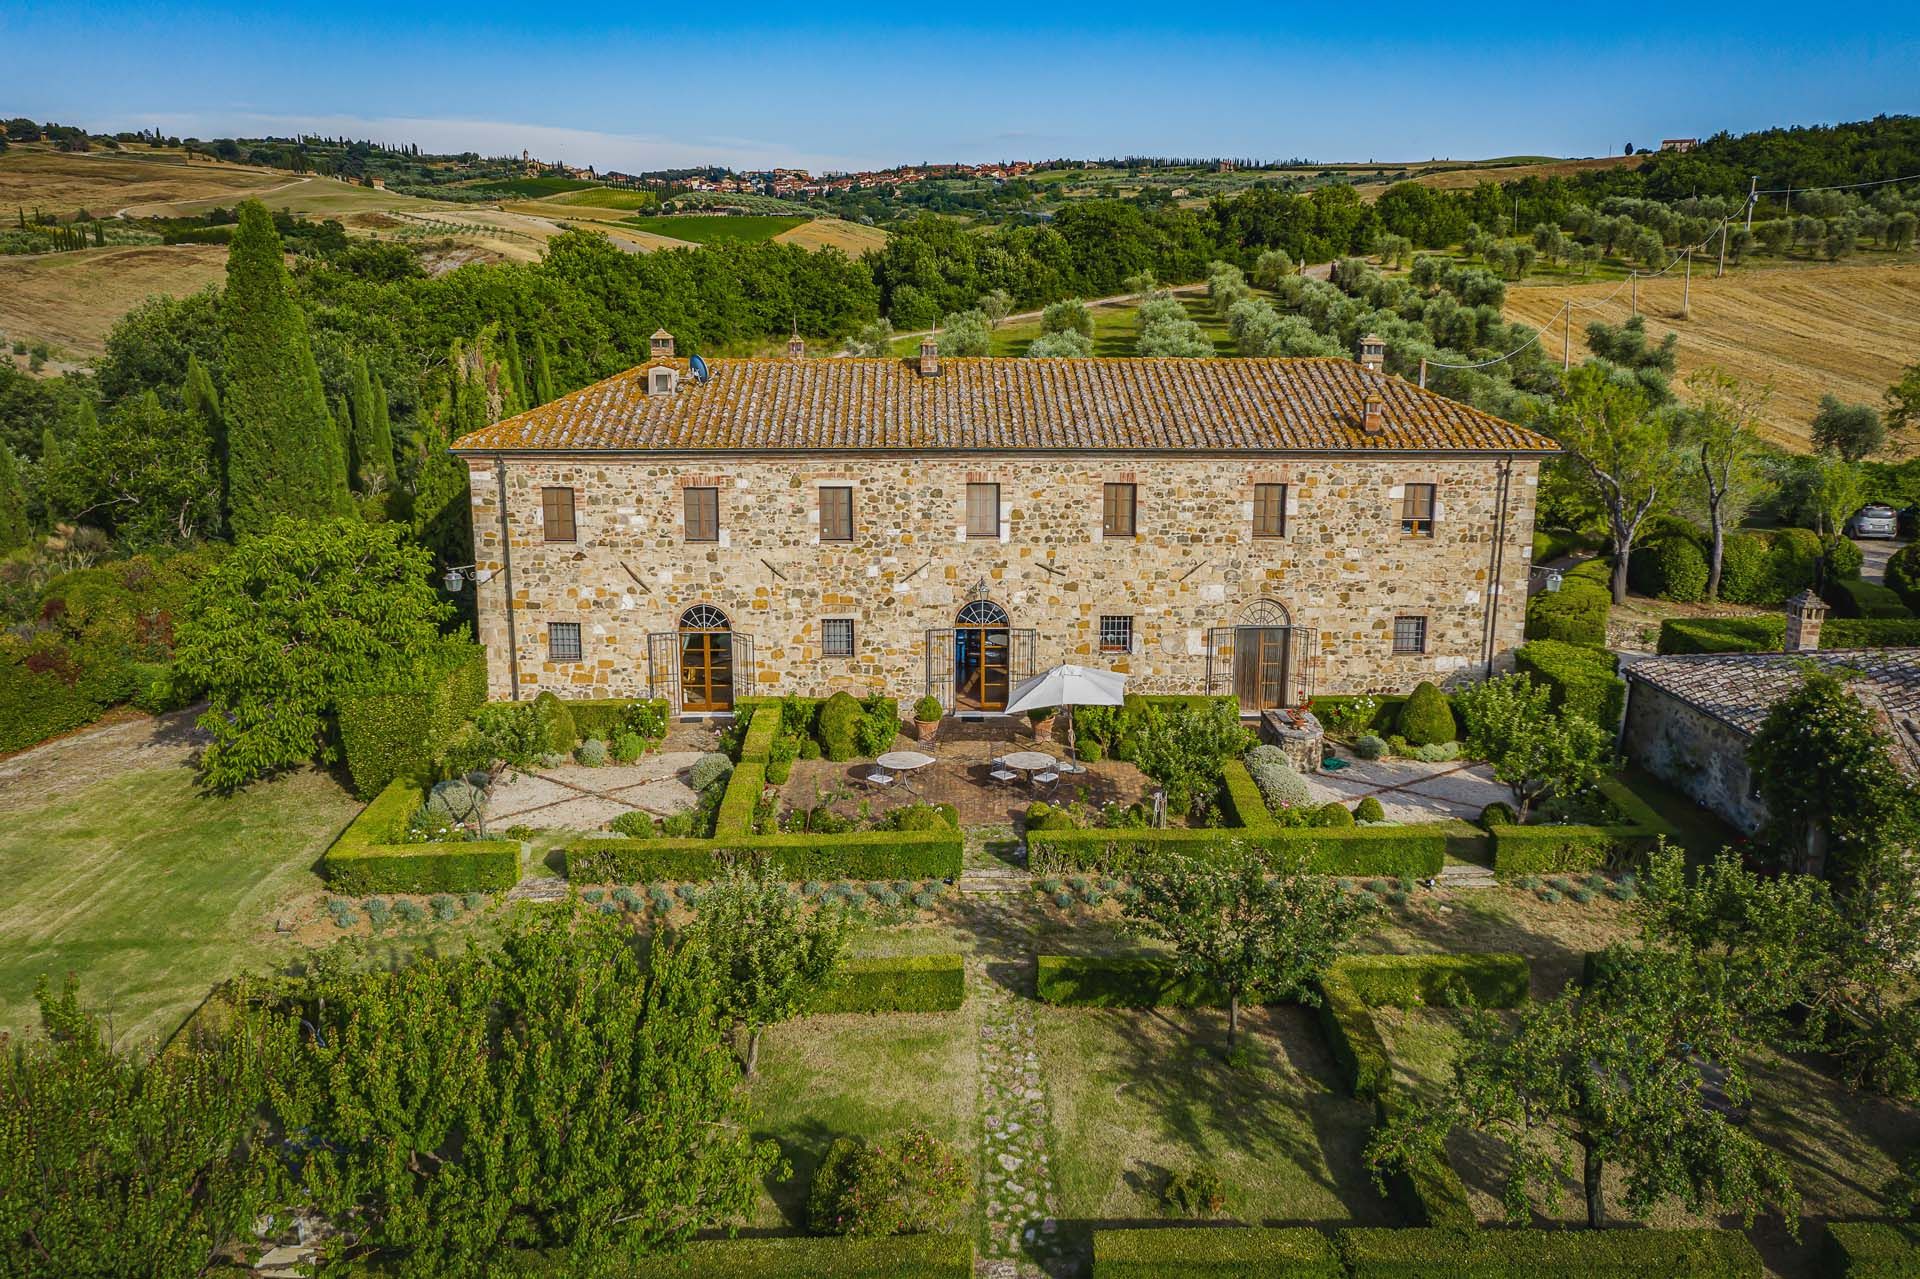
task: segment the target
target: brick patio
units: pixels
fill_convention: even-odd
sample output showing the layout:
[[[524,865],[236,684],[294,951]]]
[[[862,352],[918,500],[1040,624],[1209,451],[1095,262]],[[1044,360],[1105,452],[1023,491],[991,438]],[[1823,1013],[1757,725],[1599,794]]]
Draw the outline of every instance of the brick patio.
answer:
[[[988,777],[994,757],[1021,750],[1039,750],[1063,759],[1067,754],[1063,728],[1060,740],[1036,741],[1025,718],[966,721],[950,718],[942,722],[936,739],[930,744],[898,738],[891,749],[916,750],[936,757],[937,763],[898,777],[890,787],[877,787],[861,780],[876,769],[871,761],[840,763],[823,760],[797,760],[782,793],[783,807],[806,808],[837,790],[845,794],[831,803],[834,810],[852,815],[865,799],[873,816],[918,801],[953,804],[964,827],[1009,826],[1035,799],[1062,804],[1079,799],[1096,808],[1112,801],[1127,805],[1151,796],[1155,785],[1132,764],[1106,760],[1084,765],[1086,773],[1062,776],[1053,788],[1032,785],[1024,780],[1001,784]]]

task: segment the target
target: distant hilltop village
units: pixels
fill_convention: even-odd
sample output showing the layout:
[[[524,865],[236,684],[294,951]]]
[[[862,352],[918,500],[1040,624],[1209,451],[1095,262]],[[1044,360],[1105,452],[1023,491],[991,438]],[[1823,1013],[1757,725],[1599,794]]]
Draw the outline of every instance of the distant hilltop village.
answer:
[[[988,164],[950,164],[903,166],[890,169],[816,175],[805,169],[784,168],[756,171],[728,172],[718,176],[686,175],[631,175],[610,171],[601,176],[608,182],[700,192],[792,196],[817,195],[861,189],[909,186],[930,180],[981,179],[1004,181],[1027,175],[1039,167],[1029,160]]]

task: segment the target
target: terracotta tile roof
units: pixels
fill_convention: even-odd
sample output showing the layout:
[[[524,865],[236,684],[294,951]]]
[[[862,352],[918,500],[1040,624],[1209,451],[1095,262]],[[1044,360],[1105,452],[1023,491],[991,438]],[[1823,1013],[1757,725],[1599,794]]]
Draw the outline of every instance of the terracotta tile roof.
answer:
[[[1757,732],[1772,706],[1799,685],[1801,663],[1810,659],[1830,669],[1844,668],[1860,673],[1848,686],[1882,720],[1903,756],[1912,753],[1920,738],[1920,648],[1883,648],[1821,651],[1810,653],[1738,653],[1653,656],[1622,667],[1625,678],[1648,684],[1748,735]]]
[[[1090,449],[1129,451],[1555,451],[1553,440],[1393,377],[1372,373],[1345,359],[943,358],[938,376],[921,377],[910,360],[825,358],[710,360],[710,382],[696,385],[679,360],[643,365],[463,437],[452,445],[456,451],[712,451],[871,450],[1040,451]],[[678,391],[668,396],[647,396],[646,370],[669,362],[681,372]],[[1384,400],[1384,431],[1370,436],[1361,430],[1363,407],[1369,392]]]

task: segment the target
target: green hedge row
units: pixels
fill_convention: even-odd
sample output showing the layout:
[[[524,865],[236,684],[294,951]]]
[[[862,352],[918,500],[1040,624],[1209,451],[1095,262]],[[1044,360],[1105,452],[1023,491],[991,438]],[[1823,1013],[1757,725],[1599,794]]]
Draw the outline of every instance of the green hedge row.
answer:
[[[749,712],[748,728],[741,745],[740,762],[755,761],[765,763],[770,759],[772,746],[778,735],[781,723],[781,715],[777,708],[755,708]]]
[[[1444,864],[1448,839],[1455,828],[1449,823],[1339,828],[1254,828],[1076,829],[1028,832],[1029,866],[1037,873],[1101,872],[1118,874],[1131,872],[1169,854],[1200,858],[1218,855],[1233,841],[1282,865],[1304,855],[1312,872],[1358,876],[1412,876],[1417,878],[1437,875]]]
[[[1095,956],[1041,955],[1036,958],[1036,995],[1041,1001],[1061,1006],[1125,1008],[1222,1006],[1226,1001],[1224,991],[1200,979],[1181,976],[1167,958],[1149,955]]]
[[[577,1262],[561,1251],[546,1255],[525,1253],[503,1259],[507,1274],[520,1279],[781,1279],[971,1279],[974,1264],[972,1243],[965,1235],[897,1235],[883,1238],[810,1237],[742,1238],[691,1242],[678,1252],[637,1261]]]
[[[1610,733],[1617,727],[1625,710],[1626,683],[1616,674],[1617,657],[1605,649],[1571,644],[1558,640],[1544,639],[1528,642],[1515,650],[1516,670],[1549,689],[1553,706],[1562,712],[1585,715]]]
[[[1392,1071],[1386,1048],[1366,1002],[1335,973],[1330,973],[1320,982],[1320,1002],[1316,1010],[1316,1016],[1340,1074],[1351,1094],[1361,1098],[1375,1098],[1390,1083]]]
[[[868,831],[839,834],[790,834],[725,836],[712,839],[650,839],[584,838],[564,849],[567,877],[575,883],[698,882],[720,878],[729,866],[765,860],[774,871],[789,879],[955,879],[961,873],[964,843],[959,831]]]
[[[833,984],[816,995],[807,1008],[810,1013],[936,1012],[958,1010],[965,1001],[964,957],[957,953],[931,955],[851,959],[843,962]]]
[[[1858,578],[1843,578],[1830,581],[1823,590],[1822,597],[1831,606],[1835,619],[1911,619],[1913,614],[1898,593],[1885,585],[1867,582]]]
[[[1554,640],[1577,645],[1603,648],[1606,643],[1606,628],[1611,606],[1611,560],[1594,558],[1565,573],[1559,591],[1541,591],[1530,598],[1527,605],[1524,635],[1527,640]]]
[[[1261,792],[1243,763],[1237,759],[1226,761],[1222,768],[1223,791],[1225,802],[1225,815],[1231,825],[1249,830],[1262,831],[1274,828],[1275,824]]]
[[[21,750],[53,736],[90,723],[113,703],[91,696],[83,685],[70,684],[53,673],[34,672],[23,663],[0,662],[0,754]]]
[[[331,890],[342,894],[451,892],[511,888],[519,879],[520,842],[495,840],[412,844],[393,843],[424,800],[417,783],[403,778],[391,782],[338,837],[323,859],[323,870]]]
[[[1822,1273],[1832,1279],[1920,1279],[1920,1226],[1880,1222],[1834,1222],[1828,1224],[1822,1251]]]
[[[1777,615],[1753,617],[1670,619],[1662,623],[1657,648],[1661,654],[1744,652],[1780,652],[1784,643],[1785,617]],[[1920,646],[1920,618],[1829,617],[1822,626],[1819,647],[1826,649]]]
[[[1498,877],[1508,880],[1531,874],[1548,874],[1597,869],[1631,863],[1651,853],[1661,837],[1673,837],[1673,828],[1619,779],[1608,777],[1598,785],[1602,793],[1629,821],[1616,825],[1558,825],[1524,826],[1496,825],[1490,831],[1494,871]]]
[[[1764,1272],[1760,1254],[1741,1232],[1726,1230],[1484,1230],[1357,1228],[1338,1232],[1339,1250],[1351,1279],[1650,1279],[1760,1279]]]
[[[1095,1230],[1093,1234],[1093,1279],[1224,1279],[1241,1276],[1258,1276],[1262,1279],[1341,1279],[1346,1274],[1329,1237],[1314,1228],[1200,1228],[1120,1229]]]
[[[370,801],[398,777],[424,783],[457,730],[485,703],[487,688],[486,650],[464,640],[450,642],[414,671],[386,678],[379,683],[340,697],[335,711],[344,759],[357,796]]]
[[[766,766],[764,762],[748,759],[735,766],[729,778],[716,814],[715,838],[729,838],[752,835],[754,812],[766,780]]]
[[[1450,953],[1442,954],[1373,954],[1344,956],[1336,962],[1330,976],[1342,983],[1368,1007],[1453,1007],[1468,1004],[1485,1008],[1505,1008],[1519,1005],[1528,999],[1530,970],[1526,957],[1510,953]]]
[[[623,722],[629,708],[638,705],[650,704],[654,706],[660,723],[667,723],[671,713],[671,705],[666,699],[614,698],[615,699],[565,700],[565,706],[581,739],[596,737],[610,741]]]
[[[1920,619],[1850,618],[1828,618],[1822,629],[1820,641],[1821,649],[1835,649],[1920,646]]]

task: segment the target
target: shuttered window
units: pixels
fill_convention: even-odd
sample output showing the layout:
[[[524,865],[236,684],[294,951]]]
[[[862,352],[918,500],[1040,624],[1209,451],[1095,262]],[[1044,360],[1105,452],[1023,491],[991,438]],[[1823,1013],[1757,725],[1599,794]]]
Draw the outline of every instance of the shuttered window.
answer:
[[[1286,485],[1275,483],[1255,484],[1253,524],[1253,536],[1277,538],[1285,536]]]
[[[1108,483],[1103,486],[1103,511],[1102,524],[1104,537],[1133,537],[1136,531],[1136,485],[1128,483]]]
[[[577,540],[575,513],[575,494],[573,489],[568,487],[546,487],[541,490],[544,540],[548,542],[572,542]]]
[[[969,483],[966,488],[966,534],[968,538],[998,538],[1000,529],[999,485],[992,483]]]
[[[719,534],[718,489],[710,487],[691,487],[684,490],[686,537],[687,542],[717,542]]]
[[[853,490],[849,487],[822,487],[819,491],[819,507],[820,539],[824,542],[851,542],[854,538],[853,511]]]
[[[1435,485],[1428,484],[1408,484],[1404,486],[1401,518],[1403,534],[1432,537],[1434,525]]]

